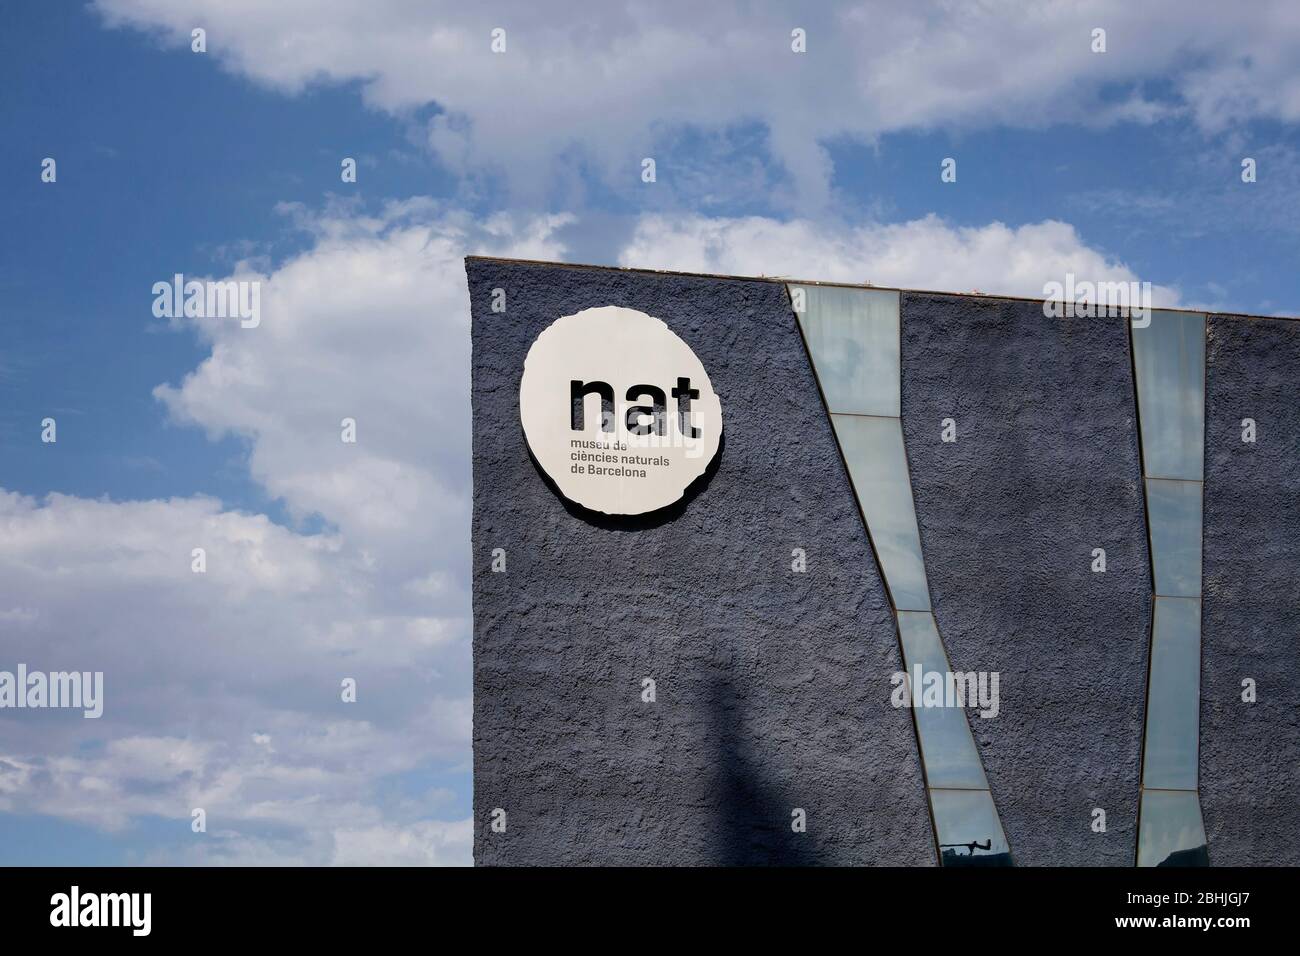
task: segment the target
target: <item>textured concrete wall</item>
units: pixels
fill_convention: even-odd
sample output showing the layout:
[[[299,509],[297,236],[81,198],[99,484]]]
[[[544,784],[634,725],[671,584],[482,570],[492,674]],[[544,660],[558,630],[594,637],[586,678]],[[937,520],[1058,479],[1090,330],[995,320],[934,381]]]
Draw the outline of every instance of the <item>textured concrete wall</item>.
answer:
[[[867,539],[782,286],[774,283],[641,274],[468,260],[473,329],[475,859],[481,864],[808,863],[931,865],[934,851],[910,715],[889,705],[889,675],[900,667],[894,626]],[[638,308],[662,319],[696,351],[723,401],[725,444],[711,482],[670,519],[635,528],[593,523],[567,509],[534,468],[519,426],[518,389],[525,355],[534,337],[554,318],[608,303]],[[496,807],[507,810],[507,832],[492,833],[487,822]],[[657,680],[658,703],[641,703],[641,678]],[[791,550],[807,549],[809,572],[791,573]],[[808,833],[791,833],[793,807],[808,811]],[[493,548],[507,550],[507,573],[490,573]],[[508,312],[490,312],[491,289],[506,290]]]
[[[1040,303],[939,295],[902,295],[902,418],[934,611],[954,669],[1000,671],[1001,715],[970,720],[1014,858],[1019,865],[1133,865],[1152,585],[1150,577],[1127,330],[1122,319],[1047,319]],[[940,442],[941,419],[956,419],[958,442]],[[1106,810],[1107,833],[1090,830],[1092,808]],[[1105,548],[1107,572],[1091,572],[1091,550]]]
[[[895,634],[883,589],[781,284],[473,260],[467,263],[473,315],[476,861],[485,864],[612,863],[850,863],[933,865],[934,852],[909,713],[888,706],[888,675],[899,667]],[[902,415],[935,614],[955,669],[1000,671],[1002,715],[972,723],[1004,827],[1019,865],[1132,864],[1150,621],[1150,580],[1127,333],[1122,319],[1047,320],[1036,302],[904,293]],[[1212,316],[1208,336],[1201,767],[1201,794],[1212,864],[1300,863],[1300,437],[1300,323]],[[647,522],[625,523],[582,515],[559,500],[531,461],[518,423],[518,388],[524,357],[535,335],[556,317],[606,303],[639,308],[663,319],[698,353],[723,401],[727,434],[715,474],[685,505]],[[790,832],[791,808],[808,810],[809,833]],[[1259,703],[1240,703],[1242,677],[1258,681]],[[793,547],[807,549],[809,573],[790,572]],[[1241,418],[1258,421],[1258,443],[1240,442]],[[642,704],[640,680],[657,679],[658,703]],[[507,550],[508,573],[490,573],[492,548]],[[958,443],[940,442],[940,421],[957,419]],[[507,833],[489,831],[493,808],[508,810]],[[491,289],[507,290],[508,312],[490,312]],[[1106,548],[1107,573],[1090,571],[1092,548]],[[1106,809],[1108,833],[1092,832],[1092,808]]]
[[[1204,517],[1200,789],[1211,863],[1215,865],[1300,865],[1300,322],[1211,316],[1207,331],[1206,469]],[[1258,701],[1243,704],[1241,680],[1248,676],[1258,683]],[[1241,421],[1248,417],[1257,421],[1257,442],[1243,443]]]

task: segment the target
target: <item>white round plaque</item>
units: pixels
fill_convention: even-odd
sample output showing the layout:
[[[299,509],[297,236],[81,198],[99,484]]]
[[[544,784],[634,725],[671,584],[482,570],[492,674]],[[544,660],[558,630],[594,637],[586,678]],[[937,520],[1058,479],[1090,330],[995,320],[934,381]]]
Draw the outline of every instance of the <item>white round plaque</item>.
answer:
[[[612,515],[637,515],[655,511],[677,502],[691,483],[706,471],[719,449],[722,430],[721,404],[704,368],[692,349],[661,320],[634,309],[606,305],[559,318],[539,334],[527,354],[520,389],[520,414],[526,440],[535,459],[566,498],[590,510]]]

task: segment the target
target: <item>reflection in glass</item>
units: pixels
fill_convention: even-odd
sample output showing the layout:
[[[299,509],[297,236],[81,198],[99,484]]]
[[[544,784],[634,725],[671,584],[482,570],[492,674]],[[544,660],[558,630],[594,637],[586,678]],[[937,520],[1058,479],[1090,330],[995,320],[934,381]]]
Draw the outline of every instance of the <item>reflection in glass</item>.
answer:
[[[896,608],[900,610],[930,610],[930,603],[900,422],[897,418],[878,418],[833,414],[831,418],[888,588]]]
[[[1194,791],[1197,786],[1197,770],[1199,711],[1200,627],[1200,599],[1155,597],[1143,777],[1143,787]]]
[[[900,337],[899,296],[897,292],[824,286],[790,286],[792,299],[798,289],[803,291],[805,310],[797,314],[830,412],[896,417],[900,416]]]
[[[939,844],[941,864],[945,866],[1011,866],[1013,861],[989,790],[953,790],[933,789],[929,792]]]
[[[1209,866],[1204,828],[1197,793],[1190,791],[1170,791],[1155,790],[1144,792],[1141,800],[1138,866]]]
[[[1202,480],[1203,473],[1205,316],[1154,310],[1147,327],[1132,329],[1135,370],[1145,474],[1150,477]]]
[[[953,706],[921,706],[914,709],[928,785],[932,787],[987,789],[988,785],[972,736],[964,709]],[[923,674],[935,672],[947,676],[949,665],[932,613],[927,612],[900,612],[898,619],[910,689],[915,679],[916,667],[920,667]]]
[[[1156,595],[1199,597],[1201,590],[1202,488],[1201,482],[1158,479],[1146,479],[1147,504]]]
[[[900,321],[898,292],[823,286],[790,286],[790,293],[891,601],[896,609],[909,687],[929,674],[947,679],[950,667],[932,614],[900,418]],[[1009,866],[1013,864],[964,709],[944,702],[936,706],[917,706],[913,709],[943,866]]]

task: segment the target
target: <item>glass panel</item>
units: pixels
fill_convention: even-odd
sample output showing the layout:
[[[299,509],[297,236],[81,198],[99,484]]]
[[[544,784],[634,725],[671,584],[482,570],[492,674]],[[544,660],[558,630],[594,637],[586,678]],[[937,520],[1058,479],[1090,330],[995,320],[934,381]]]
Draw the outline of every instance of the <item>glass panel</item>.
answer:
[[[1156,310],[1151,313],[1149,326],[1133,329],[1133,346],[1145,472],[1150,477],[1201,480],[1203,476],[1203,447],[1205,316],[1201,314],[1183,314]]]
[[[1201,592],[1202,486],[1200,482],[1158,479],[1146,479],[1146,490],[1156,594],[1181,597],[1199,597]]]
[[[1144,791],[1142,797],[1138,857],[1138,866],[1209,866],[1208,855],[1198,795],[1192,791],[1155,791]]]
[[[894,417],[900,417],[900,338],[899,293],[876,290],[820,286],[790,286],[792,300],[797,304],[796,292],[802,291],[805,307],[802,313],[796,312],[828,405],[828,411]]]
[[[914,711],[929,787],[987,789],[988,785],[963,707],[951,706],[919,706]],[[925,674],[937,673],[945,681],[949,670],[949,664],[932,614],[928,612],[899,612],[898,619],[910,689],[917,686],[917,667],[921,669],[923,693]]]
[[[932,789],[929,794],[938,838],[942,866],[1011,866],[1013,861],[989,790],[954,790]]]
[[[888,587],[896,608],[900,610],[930,610],[930,602],[899,418],[862,417],[836,414],[831,416],[834,427]]]
[[[1180,790],[1196,790],[1198,747],[1201,601],[1197,599],[1156,597],[1155,602],[1144,758],[1143,785],[1149,788]]]

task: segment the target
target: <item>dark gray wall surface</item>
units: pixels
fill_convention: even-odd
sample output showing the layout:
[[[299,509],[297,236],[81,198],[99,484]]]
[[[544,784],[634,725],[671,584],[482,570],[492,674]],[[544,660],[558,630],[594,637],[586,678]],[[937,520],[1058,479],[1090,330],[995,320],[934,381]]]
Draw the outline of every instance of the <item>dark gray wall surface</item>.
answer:
[[[910,713],[889,705],[889,675],[900,668],[893,620],[784,289],[777,283],[467,260],[473,329],[474,507],[473,511],[475,860],[481,864],[616,864],[811,863],[933,865],[933,844]],[[599,526],[569,511],[532,464],[518,421],[518,388],[527,349],[547,323],[584,308],[612,304],[633,307],[661,318],[697,352],[723,402],[725,445],[713,480],[671,521],[633,530]],[[487,822],[496,807],[507,810],[507,832],[492,833]],[[656,678],[658,703],[641,703],[641,678]],[[807,809],[808,833],[791,833],[791,809]],[[809,572],[791,572],[791,550],[807,549]],[[490,573],[492,549],[506,549],[507,573]],[[506,290],[508,312],[490,312],[491,289]]]
[[[1213,865],[1300,865],[1300,322],[1211,316],[1207,332],[1206,478],[1204,508],[1200,787],[1210,860]],[[1257,682],[1258,701],[1243,703],[1241,681],[1249,676]],[[1248,417],[1257,422],[1257,442],[1243,443],[1241,422]]]
[[[1123,318],[1046,318],[1038,302],[906,293],[902,294],[902,418],[934,610],[954,669],[1000,672],[1001,714],[989,720],[968,712],[1014,858],[1018,865],[1133,865],[1152,588],[1149,567],[1127,331]],[[940,442],[941,419],[956,419],[958,442]],[[1091,550],[1105,548],[1107,572],[1091,572]],[[1106,811],[1107,833],[1091,831],[1094,807]]]

